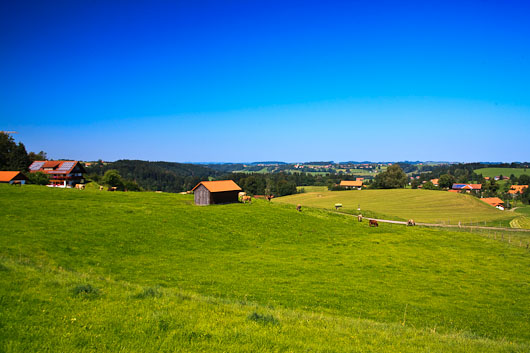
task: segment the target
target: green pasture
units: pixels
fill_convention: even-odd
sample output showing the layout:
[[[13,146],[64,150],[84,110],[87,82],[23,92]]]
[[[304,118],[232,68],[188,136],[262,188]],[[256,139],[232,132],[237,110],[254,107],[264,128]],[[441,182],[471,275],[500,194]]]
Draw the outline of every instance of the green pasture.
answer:
[[[275,199],[275,203],[299,204],[307,206],[328,209],[334,209],[334,205],[340,202],[343,206],[341,211],[357,214],[357,210],[360,205],[362,215],[395,220],[404,220],[413,219],[418,222],[454,224],[483,223],[505,225],[515,217],[513,213],[499,210],[469,195],[451,193],[443,191],[438,191],[415,189],[394,189],[390,190],[368,190],[328,191],[315,192],[291,195]]]
[[[201,207],[192,205],[193,196],[162,193],[128,193],[53,189],[34,186],[17,187],[0,185],[0,352],[58,351],[62,352],[105,351],[142,352],[165,351],[225,351],[236,352],[291,351],[340,352],[350,351],[477,352],[524,352],[530,350],[530,252],[525,247],[477,234],[383,224],[374,229],[347,216],[305,207],[300,213],[291,205],[262,202]]]
[[[303,190],[303,191],[307,193],[312,192],[326,192],[328,191],[328,187],[326,186],[298,186],[297,189],[299,192]]]
[[[481,169],[476,169],[473,171],[477,174],[481,174],[485,177],[488,177],[493,178],[493,177],[502,175],[506,177],[508,177],[513,174],[517,177],[519,177],[524,174],[529,175],[530,175],[530,170],[529,170],[525,168],[479,168]]]

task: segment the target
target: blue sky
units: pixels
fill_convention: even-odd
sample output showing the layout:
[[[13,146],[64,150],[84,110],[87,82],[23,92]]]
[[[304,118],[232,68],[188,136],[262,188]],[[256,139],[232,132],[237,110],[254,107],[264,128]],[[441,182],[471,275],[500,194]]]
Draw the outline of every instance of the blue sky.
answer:
[[[0,10],[0,130],[17,130],[16,139],[24,142],[28,150],[48,152],[50,158],[117,160],[121,158],[185,162],[282,160],[287,161],[332,160],[363,160],[530,161],[530,27],[528,2],[468,1],[411,2],[397,1],[294,2],[282,1],[38,1],[3,2]]]

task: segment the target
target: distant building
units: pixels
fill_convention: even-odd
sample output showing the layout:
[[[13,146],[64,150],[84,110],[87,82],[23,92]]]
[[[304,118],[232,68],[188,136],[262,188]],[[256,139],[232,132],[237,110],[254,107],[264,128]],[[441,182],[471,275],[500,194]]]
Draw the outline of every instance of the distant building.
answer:
[[[509,188],[511,189],[507,192],[510,194],[515,195],[519,193],[522,194],[527,187],[528,189],[528,185],[513,185]]]
[[[469,191],[477,190],[481,190],[482,188],[482,184],[453,184],[452,187],[453,190],[464,191],[471,192]]]
[[[193,188],[195,204],[198,205],[202,205],[221,204],[238,202],[238,193],[243,190],[232,180],[223,180],[219,181],[203,181],[199,183]]]
[[[430,180],[434,185],[435,186],[439,186],[439,179],[432,179]]]
[[[27,180],[26,176],[22,173],[18,171],[0,171],[0,183],[19,184],[25,184]]]
[[[85,168],[77,161],[34,161],[29,168],[31,173],[41,172],[49,176],[50,184],[47,186],[60,187],[73,187],[77,184],[81,184],[85,181],[83,176],[86,172]]]
[[[481,198],[480,200],[488,204],[501,210],[504,210],[504,203],[500,198],[496,197],[492,197],[490,198]]]
[[[363,185],[363,181],[362,180],[358,180],[352,181],[342,180],[340,183],[340,187],[342,187],[346,189],[352,189],[356,188],[359,190],[361,189]]]

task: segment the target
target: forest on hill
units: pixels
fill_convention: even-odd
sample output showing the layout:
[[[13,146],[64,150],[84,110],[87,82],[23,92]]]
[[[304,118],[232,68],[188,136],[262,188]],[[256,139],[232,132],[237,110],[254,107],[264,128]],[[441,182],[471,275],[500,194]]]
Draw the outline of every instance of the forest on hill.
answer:
[[[194,164],[185,164],[169,162],[154,162],[138,160],[119,160],[109,163],[97,162],[86,168],[90,179],[94,180],[102,176],[109,170],[117,170],[120,175],[126,179],[135,181],[141,188],[151,191],[180,192],[191,190],[199,181],[209,180],[209,177],[216,177],[221,173],[205,166]]]

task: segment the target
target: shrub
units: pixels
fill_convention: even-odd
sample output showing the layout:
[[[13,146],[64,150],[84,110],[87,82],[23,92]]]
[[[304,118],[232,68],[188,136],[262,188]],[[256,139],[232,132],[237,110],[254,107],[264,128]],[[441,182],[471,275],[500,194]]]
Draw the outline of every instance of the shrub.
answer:
[[[249,320],[253,321],[266,325],[271,324],[269,325],[274,325],[279,324],[279,321],[271,315],[260,314],[256,312],[251,313],[248,317]]]
[[[95,287],[89,284],[81,284],[76,286],[73,290],[74,295],[77,296],[91,297],[95,297],[99,295],[99,290]]]

